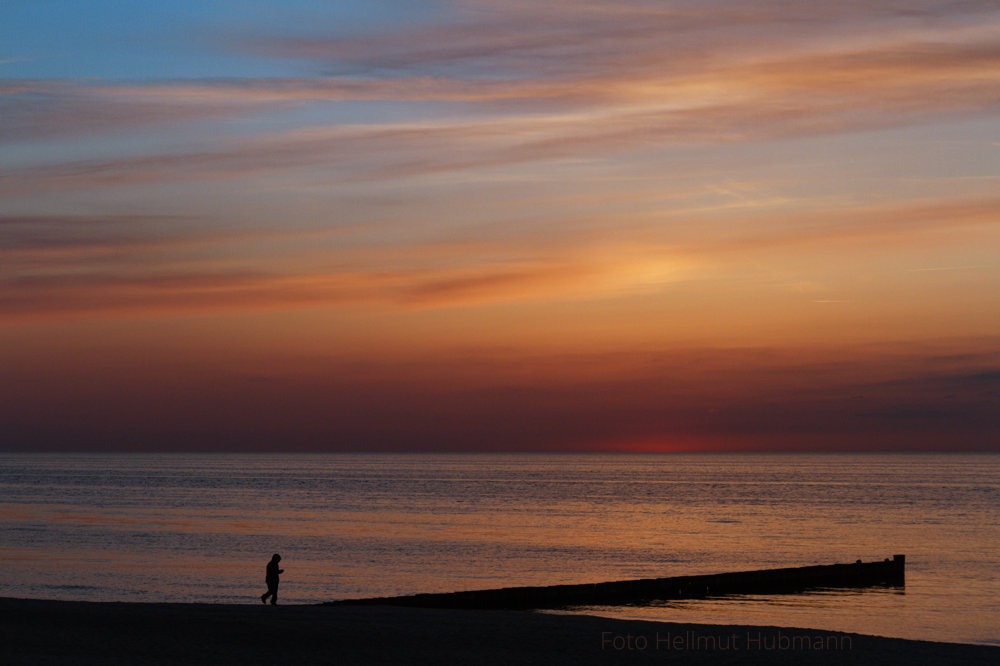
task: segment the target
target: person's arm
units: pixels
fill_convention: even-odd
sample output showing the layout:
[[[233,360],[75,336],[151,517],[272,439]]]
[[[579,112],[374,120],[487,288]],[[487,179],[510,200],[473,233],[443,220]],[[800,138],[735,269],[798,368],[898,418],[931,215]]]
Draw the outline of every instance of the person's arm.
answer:
[[[278,569],[278,573],[280,574],[284,573],[284,570],[282,569]]]

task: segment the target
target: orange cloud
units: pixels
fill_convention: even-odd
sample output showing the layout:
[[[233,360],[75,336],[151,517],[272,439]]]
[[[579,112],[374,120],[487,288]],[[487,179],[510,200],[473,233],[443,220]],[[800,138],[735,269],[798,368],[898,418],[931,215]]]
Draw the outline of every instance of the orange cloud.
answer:
[[[689,294],[701,290],[691,285],[718,279],[737,255],[741,263],[775,250],[816,247],[836,257],[838,245],[860,245],[876,253],[889,242],[894,250],[964,242],[955,232],[960,229],[996,233],[1000,199],[971,199],[853,208],[820,213],[794,210],[751,216],[745,226],[733,228],[724,216],[699,216],[700,234],[674,237],[659,217],[632,219],[628,242],[616,241],[605,233],[573,240],[515,237],[462,242],[384,241],[338,250],[336,246],[320,251],[308,261],[311,239],[336,237],[337,229],[250,230],[237,234],[203,231],[184,220],[154,216],[115,218],[0,218],[0,255],[6,263],[0,274],[0,320],[10,322],[40,317],[85,316],[187,312],[282,310],[350,304],[372,304],[400,309],[469,306],[505,302],[570,301],[618,298],[663,291],[676,282]],[[234,262],[221,259],[262,243],[274,249],[278,241],[289,242],[285,250],[271,249],[263,260]],[[343,266],[331,272],[330,264]]]

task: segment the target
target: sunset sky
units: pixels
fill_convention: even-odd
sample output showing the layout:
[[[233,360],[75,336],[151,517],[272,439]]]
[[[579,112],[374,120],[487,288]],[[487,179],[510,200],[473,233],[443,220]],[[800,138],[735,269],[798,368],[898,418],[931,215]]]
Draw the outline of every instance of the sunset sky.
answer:
[[[488,0],[78,1],[30,0],[0,5],[0,450],[213,450],[404,451],[1000,450],[1000,4],[996,0],[821,2],[741,0]]]

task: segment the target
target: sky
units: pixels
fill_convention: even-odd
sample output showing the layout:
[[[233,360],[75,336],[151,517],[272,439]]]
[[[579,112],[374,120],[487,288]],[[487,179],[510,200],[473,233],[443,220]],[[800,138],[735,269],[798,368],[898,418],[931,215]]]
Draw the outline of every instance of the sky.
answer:
[[[1000,443],[1000,7],[995,0],[820,2],[741,0],[454,0],[124,1],[16,0],[0,4],[0,449],[24,451],[998,451]]]

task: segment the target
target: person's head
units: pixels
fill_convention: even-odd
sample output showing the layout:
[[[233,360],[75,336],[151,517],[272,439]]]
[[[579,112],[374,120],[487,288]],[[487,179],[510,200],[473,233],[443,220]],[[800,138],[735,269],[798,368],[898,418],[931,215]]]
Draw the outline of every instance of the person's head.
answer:
[[[272,561],[277,562],[281,560],[281,556],[277,553],[272,556]]]

